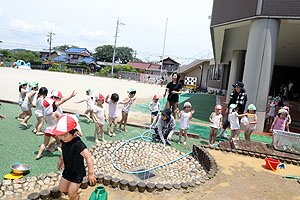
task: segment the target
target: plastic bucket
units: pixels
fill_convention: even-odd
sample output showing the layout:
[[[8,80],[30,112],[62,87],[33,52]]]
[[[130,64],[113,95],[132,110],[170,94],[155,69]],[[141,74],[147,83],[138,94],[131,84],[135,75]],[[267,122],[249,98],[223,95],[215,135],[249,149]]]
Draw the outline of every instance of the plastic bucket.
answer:
[[[269,158],[265,158],[266,164],[266,169],[272,170],[275,171],[277,170],[277,166],[281,163],[277,160]]]

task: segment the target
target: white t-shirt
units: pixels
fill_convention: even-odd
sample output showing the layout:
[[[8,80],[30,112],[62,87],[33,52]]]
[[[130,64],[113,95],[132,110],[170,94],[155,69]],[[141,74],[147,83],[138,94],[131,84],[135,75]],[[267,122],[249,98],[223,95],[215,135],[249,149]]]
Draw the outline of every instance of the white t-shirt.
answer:
[[[93,112],[97,115],[96,116],[99,120],[101,125],[104,125],[105,123],[105,114],[104,116],[105,112],[105,108],[103,107],[104,106],[100,107],[96,105],[97,106],[93,106],[92,108]]]
[[[87,110],[91,110],[92,108],[93,103],[94,105],[92,97],[88,95],[86,97]]]
[[[191,112],[188,112],[188,113],[182,110],[180,113],[181,113],[180,124],[180,129],[185,129],[189,128],[189,125],[190,119],[189,119],[191,115]]]
[[[220,126],[220,121],[222,117],[222,114],[218,114],[218,115],[214,112],[212,116],[213,123],[210,124],[210,127],[218,129]]]
[[[38,99],[37,97],[36,103],[35,116],[38,117],[43,117],[43,108],[42,103],[44,98],[40,97]]]
[[[119,102],[113,103],[112,102],[110,99],[109,104],[109,112],[108,117],[110,118],[114,118],[118,117],[118,106]]]
[[[237,112],[233,112],[229,114],[228,117],[228,121],[230,122],[230,126],[231,130],[236,130],[240,129],[239,120],[238,115],[237,117],[238,113]]]
[[[152,111],[150,112],[155,112],[159,110],[160,103],[159,102],[155,102],[153,101],[150,103]]]
[[[18,102],[20,106],[22,104],[24,99],[23,98],[23,94],[26,90],[23,88],[21,88],[21,92],[19,92],[19,97]]]
[[[275,113],[275,111],[276,107],[274,107],[278,104],[274,102],[273,101],[270,105],[270,110],[269,108],[268,116],[274,117]]]

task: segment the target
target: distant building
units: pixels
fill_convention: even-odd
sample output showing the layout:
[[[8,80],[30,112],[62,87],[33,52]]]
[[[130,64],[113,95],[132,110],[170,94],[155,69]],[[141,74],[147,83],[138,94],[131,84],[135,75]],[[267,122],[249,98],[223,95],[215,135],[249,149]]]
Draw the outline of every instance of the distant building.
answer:
[[[150,63],[141,62],[137,62],[131,61],[133,62],[128,62],[127,65],[131,66],[139,72],[142,73],[154,75],[160,75],[161,70],[160,69],[161,65],[154,64]]]
[[[178,69],[180,65],[180,64],[171,58],[170,57],[166,57],[168,58],[163,59],[163,65],[162,70],[167,72],[168,76],[169,75],[173,72],[177,70],[178,70]]]

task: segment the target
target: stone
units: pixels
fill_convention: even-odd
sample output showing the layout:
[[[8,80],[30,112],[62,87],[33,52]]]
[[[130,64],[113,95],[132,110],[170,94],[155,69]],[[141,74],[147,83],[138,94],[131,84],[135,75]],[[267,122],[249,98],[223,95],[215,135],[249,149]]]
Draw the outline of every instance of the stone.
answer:
[[[25,183],[25,179],[23,178],[19,178],[21,179],[15,179],[14,178],[13,183],[17,184],[21,184]]]
[[[127,187],[129,182],[127,182],[129,181],[124,179],[120,181],[120,189],[123,190]]]
[[[104,176],[103,183],[105,186],[110,185],[112,177],[110,176]]]
[[[50,179],[51,178],[57,177],[57,174],[53,172],[52,172],[47,175]]]
[[[136,185],[138,186],[138,191],[142,193],[146,190],[146,183],[142,182],[140,182]]]
[[[8,186],[12,184],[12,181],[10,180],[3,180],[3,186]]]
[[[14,190],[16,190],[22,188],[22,185],[20,184],[13,184]]]
[[[130,181],[128,187],[129,191],[133,192],[133,190],[134,192],[137,186],[137,183],[134,181]]]
[[[5,191],[4,195],[5,193],[5,196],[10,196],[14,194],[12,191]]]
[[[166,190],[170,190],[174,187],[170,184],[165,184],[164,186]]]
[[[159,183],[155,185],[155,186],[157,190],[158,191],[163,191],[164,187],[164,185]]]
[[[147,183],[146,188],[147,191],[149,192],[153,192],[155,188],[155,185],[152,183]]]
[[[183,182],[181,184],[180,182],[180,186],[184,189],[187,189],[188,188],[188,184]]]
[[[172,188],[179,189],[181,188],[180,184],[173,184],[172,186],[174,187]]]
[[[80,186],[81,189],[87,189],[88,187],[88,179],[85,177],[84,177],[82,182]]]
[[[27,199],[34,200],[38,200],[39,198],[39,193],[32,193],[28,195]]]
[[[53,187],[55,188],[52,188],[50,193],[52,198],[55,198],[53,199],[58,198],[61,196],[61,193],[58,189],[58,187]]]
[[[28,187],[35,187],[36,183],[34,182],[30,182],[28,185]]]
[[[43,181],[46,177],[46,175],[42,174],[37,177],[38,179]]]
[[[50,191],[48,190],[42,190],[40,193],[40,198],[43,200],[50,199],[51,195],[50,196]]]
[[[115,188],[119,186],[120,180],[119,178],[112,178],[111,183],[112,188]]]
[[[101,173],[100,173],[96,175],[97,179],[97,183],[102,183],[103,181],[104,175]]]
[[[38,180],[37,183],[42,186],[44,185],[44,182],[42,180]]]

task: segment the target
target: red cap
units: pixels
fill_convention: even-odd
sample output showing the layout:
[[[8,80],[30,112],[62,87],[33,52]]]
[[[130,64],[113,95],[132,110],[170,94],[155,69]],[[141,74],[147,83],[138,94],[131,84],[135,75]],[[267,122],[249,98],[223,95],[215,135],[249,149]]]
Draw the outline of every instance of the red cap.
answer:
[[[62,93],[60,91],[56,90],[52,90],[51,92],[51,96],[58,97],[59,98],[63,98]]]
[[[52,106],[54,102],[54,100],[50,98],[45,98],[42,103],[42,104],[44,110],[44,114],[45,116],[49,115],[53,113],[53,106]]]
[[[97,96],[96,94],[96,100],[104,100],[105,99],[103,95],[102,94],[98,94]]]
[[[78,120],[76,116],[72,114],[66,114],[59,117],[59,118],[53,130],[52,129],[52,133],[56,136],[65,134],[74,129],[75,129],[78,131],[78,135],[81,137],[82,135],[81,128],[78,122]]]
[[[159,96],[158,95],[154,95],[153,99],[159,99]]]
[[[215,110],[222,110],[222,106],[220,105],[216,105],[215,108]]]

